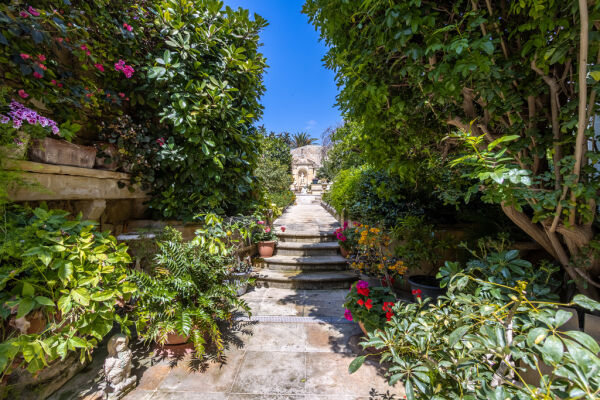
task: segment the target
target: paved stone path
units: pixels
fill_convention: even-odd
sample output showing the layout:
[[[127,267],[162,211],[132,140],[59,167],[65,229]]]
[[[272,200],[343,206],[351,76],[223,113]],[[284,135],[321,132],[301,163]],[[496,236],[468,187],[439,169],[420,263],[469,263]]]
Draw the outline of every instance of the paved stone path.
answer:
[[[259,287],[242,296],[252,308],[253,320],[239,323],[228,334],[224,359],[197,365],[188,356],[178,360],[150,360],[136,366],[139,385],[124,400],[232,400],[242,399],[263,400],[289,399],[302,400],[334,400],[368,399],[372,389],[381,394],[388,391],[400,399],[404,397],[402,388],[389,388],[378,363],[369,361],[354,374],[348,375],[348,365],[362,349],[358,345],[361,335],[357,324],[344,320],[342,304],[348,289],[310,290]],[[331,230],[337,228],[337,222],[318,205],[303,198],[296,207],[290,209],[276,224],[292,230]],[[73,397],[55,397],[60,400]]]

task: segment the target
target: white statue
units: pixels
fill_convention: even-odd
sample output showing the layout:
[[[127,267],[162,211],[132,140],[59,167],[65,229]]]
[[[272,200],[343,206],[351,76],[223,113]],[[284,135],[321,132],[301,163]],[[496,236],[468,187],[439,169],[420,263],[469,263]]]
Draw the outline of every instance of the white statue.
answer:
[[[117,400],[121,398],[128,392],[136,386],[136,377],[131,375],[132,352],[128,347],[128,337],[122,334],[115,334],[110,339],[108,343],[108,356],[104,363],[104,369],[106,384],[104,391],[104,400]]]
[[[305,181],[305,176],[304,172],[300,172],[300,186],[304,186],[306,182]]]

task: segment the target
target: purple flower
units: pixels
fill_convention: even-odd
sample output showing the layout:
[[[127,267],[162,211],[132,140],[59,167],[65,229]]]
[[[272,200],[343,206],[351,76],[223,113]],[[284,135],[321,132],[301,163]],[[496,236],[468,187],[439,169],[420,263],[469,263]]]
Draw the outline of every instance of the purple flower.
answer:
[[[369,287],[369,286],[368,282],[361,280],[359,280],[356,285],[356,288],[359,289],[365,289]]]
[[[4,124],[8,124],[10,121],[10,117],[4,115],[0,115],[0,123]]]
[[[60,132],[58,127],[55,124],[51,129],[54,135],[55,133],[55,135],[58,134]]]
[[[353,317],[350,310],[349,309],[345,309],[344,317],[349,321],[353,321]]]
[[[22,123],[22,120],[13,120],[13,128],[17,129],[21,127]]]

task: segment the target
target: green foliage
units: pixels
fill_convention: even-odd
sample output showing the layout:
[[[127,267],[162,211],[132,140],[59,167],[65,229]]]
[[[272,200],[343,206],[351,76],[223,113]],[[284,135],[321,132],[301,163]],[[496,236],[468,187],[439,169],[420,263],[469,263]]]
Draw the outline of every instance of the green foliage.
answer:
[[[127,279],[127,266],[131,261],[124,244],[117,244],[115,237],[96,231],[94,222],[82,221],[80,217],[68,219],[68,213],[37,208],[33,210],[11,207],[2,214],[0,253],[0,314],[2,321],[0,352],[0,372],[7,373],[17,366],[25,367],[32,372],[37,372],[57,358],[64,359],[70,351],[79,351],[81,360],[91,357],[92,350],[113,327],[113,322],[117,321],[127,333],[128,317],[120,317],[115,310],[116,301],[126,301],[136,289],[135,285]],[[25,324],[36,320],[41,322],[41,330],[28,333]]]
[[[468,263],[466,268],[461,270],[457,264],[449,263],[441,273],[448,285],[448,294],[433,304],[425,302],[397,304],[393,309],[395,316],[382,329],[370,333],[363,346],[371,346],[382,352],[381,362],[389,362],[388,375],[391,386],[399,381],[403,382],[408,399],[526,399],[537,398],[570,399],[575,398],[596,399],[600,391],[600,372],[599,346],[591,337],[581,331],[564,331],[560,327],[572,317],[572,313],[557,307],[580,304],[589,309],[600,307],[598,303],[579,294],[570,304],[554,304],[551,289],[557,283],[552,281],[556,268],[538,268],[526,261],[518,259],[518,251],[489,252]],[[524,375],[525,368],[540,373],[540,385],[525,384]],[[352,364],[351,372],[359,368],[364,358]],[[543,362],[550,370],[540,369]]]
[[[221,222],[215,215],[206,220],[211,228],[203,232],[191,242],[184,242],[181,233],[170,227],[165,228],[164,234],[158,244],[159,250],[155,257],[153,268],[150,274],[133,270],[130,278],[138,284],[137,300],[135,312],[137,318],[136,325],[141,338],[164,344],[169,334],[175,333],[188,337],[194,345],[196,357],[202,357],[206,351],[206,344],[213,344],[217,352],[221,353],[223,349],[223,338],[219,323],[231,320],[233,311],[237,307],[249,312],[249,308],[245,302],[236,296],[236,284],[225,282],[236,262],[231,247],[223,243],[221,234],[213,236],[207,233],[214,229],[220,230],[218,226]]]
[[[339,172],[343,170],[359,167],[365,163],[361,151],[353,142],[353,138],[360,133],[362,127],[357,123],[347,122],[333,131],[330,135],[331,144],[327,152],[327,158],[323,161],[323,165],[318,171],[318,176],[333,182]]]
[[[600,6],[572,0],[539,2],[532,0],[503,3],[476,0],[442,1],[405,0],[392,2],[381,0],[346,1],[342,0],[307,0],[303,9],[329,46],[324,63],[334,70],[341,90],[337,100],[346,118],[363,123],[363,133],[355,142],[364,152],[368,161],[396,172],[405,178],[442,175],[445,160],[455,158],[460,173],[472,183],[461,192],[467,202],[476,192],[483,192],[484,201],[500,205],[514,222],[559,260],[580,291],[597,296],[591,288],[600,272],[600,262],[581,265],[576,257],[597,233],[592,224],[597,221],[598,187],[598,146],[585,146],[588,141],[595,142],[591,121],[597,105],[596,93],[600,88],[599,67],[594,61],[600,49],[599,27],[590,21],[600,20]]]
[[[151,65],[146,68],[148,82],[142,87],[149,115],[161,117],[157,124],[166,133],[160,137],[165,143],[157,155],[159,170],[152,183],[155,195],[150,205],[165,217],[189,218],[203,210],[215,210],[221,213],[233,214],[250,208],[256,199],[252,170],[257,160],[259,139],[253,124],[263,112],[257,98],[263,93],[262,74],[265,67],[265,58],[258,51],[260,30],[266,26],[266,21],[256,14],[251,21],[247,10],[240,9],[235,11],[228,7],[222,10],[222,2],[207,0],[200,2],[168,0],[156,4],[155,28],[161,35],[161,42],[151,50]]]
[[[256,14],[251,20],[247,10],[233,10],[217,0],[190,1],[158,0],[128,2],[105,0],[91,2],[82,0],[65,1],[58,6],[55,1],[45,0],[36,3],[37,10],[18,3],[0,5],[0,72],[8,89],[1,102],[13,98],[57,121],[66,138],[72,139],[81,125],[80,141],[97,140],[99,131],[103,130],[101,138],[119,146],[121,167],[133,174],[133,181],[152,191],[151,209],[157,216],[188,220],[198,213],[214,210],[222,214],[234,214],[253,208],[261,199],[253,173],[258,155],[258,136],[253,125],[263,112],[258,100],[264,90],[262,76],[266,63],[259,49],[259,31],[266,26],[266,21]],[[0,103],[0,114],[5,111]]]
[[[261,153],[254,172],[262,189],[265,202],[269,204],[275,204],[276,207],[283,208],[287,206],[293,202],[295,197],[290,188],[293,182],[293,178],[291,174],[291,167],[292,157],[290,151],[290,147],[285,138],[282,134],[277,135],[272,132],[268,135],[263,128],[260,143],[260,149]]]

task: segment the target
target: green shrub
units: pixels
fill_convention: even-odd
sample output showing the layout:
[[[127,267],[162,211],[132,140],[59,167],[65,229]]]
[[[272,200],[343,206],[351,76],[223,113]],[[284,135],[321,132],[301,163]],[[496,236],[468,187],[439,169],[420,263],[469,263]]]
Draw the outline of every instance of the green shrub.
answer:
[[[139,290],[136,294],[137,302],[135,312],[137,318],[136,324],[140,337],[146,340],[164,344],[169,334],[176,333],[183,336],[189,337],[194,346],[197,358],[203,356],[206,351],[205,344],[213,344],[218,353],[222,352],[224,344],[219,322],[231,321],[233,311],[237,307],[249,312],[249,306],[236,295],[236,285],[243,282],[225,283],[236,264],[235,258],[227,239],[227,231],[223,230],[220,219],[212,216],[206,220],[208,225],[192,242],[184,242],[180,232],[170,227],[166,228],[163,236],[158,243],[159,247],[150,274],[134,270],[131,277],[139,286]]]
[[[3,323],[0,348],[0,372],[6,373],[16,366],[22,366],[33,372],[39,371],[57,358],[64,359],[70,351],[79,351],[81,360],[91,356],[91,351],[113,327],[113,321],[119,322],[127,333],[127,317],[121,318],[115,311],[117,301],[126,301],[136,289],[135,285],[127,279],[127,266],[131,261],[124,244],[117,244],[114,237],[97,231],[93,222],[82,221],[80,217],[71,220],[67,219],[68,213],[63,211],[51,211],[41,208],[30,210],[12,208],[2,214],[0,252],[0,313]],[[41,330],[27,334],[27,321],[34,318],[41,320]]]
[[[391,386],[400,380],[404,385],[408,399],[540,399],[571,399],[576,398],[597,399],[600,392],[600,346],[589,336],[579,331],[565,331],[559,327],[572,318],[572,313],[557,307],[577,305],[589,309],[600,310],[600,304],[581,295],[577,295],[570,304],[555,303],[553,275],[558,268],[537,268],[527,261],[518,259],[518,251],[491,252],[470,262],[464,270],[455,263],[448,263],[440,274],[448,285],[448,297],[442,297],[434,304],[420,301],[416,303],[399,303],[393,309],[395,316],[380,330],[370,333],[363,346],[372,346],[381,352],[381,362],[390,362],[387,372]],[[526,384],[524,377],[525,368],[539,372],[541,385]],[[365,361],[364,355],[351,362],[350,371],[354,371]],[[539,368],[542,362],[549,366],[549,372]]]

